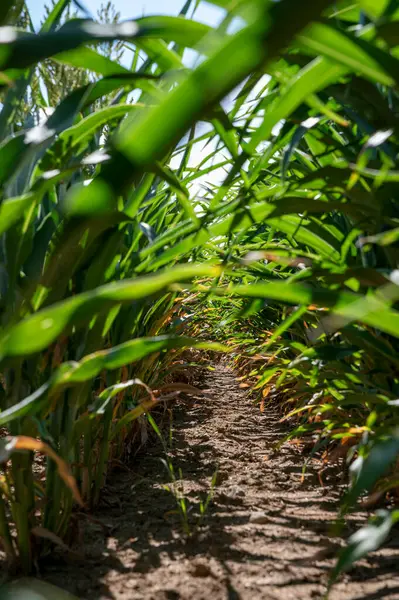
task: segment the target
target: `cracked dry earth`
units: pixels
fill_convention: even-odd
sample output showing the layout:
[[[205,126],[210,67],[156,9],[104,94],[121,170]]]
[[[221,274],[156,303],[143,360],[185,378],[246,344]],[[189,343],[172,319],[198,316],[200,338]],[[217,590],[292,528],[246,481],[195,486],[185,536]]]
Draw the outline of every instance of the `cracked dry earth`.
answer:
[[[323,599],[334,552],[341,542],[327,537],[344,486],[332,475],[325,474],[325,486],[321,487],[317,476],[318,464],[309,470],[302,485],[300,481],[304,457],[296,446],[287,444],[273,454],[273,447],[288,431],[279,421],[279,415],[271,409],[261,413],[240,388],[233,373],[219,363],[213,372],[208,371],[202,383],[208,394],[176,405],[173,412],[173,462],[176,469],[181,468],[185,493],[193,509],[189,518],[195,522],[195,507],[199,497],[206,495],[215,469],[219,469],[214,496],[200,530],[188,540],[182,533],[181,521],[174,513],[174,498],[163,487],[169,479],[161,460],[163,453],[161,444],[155,444],[131,465],[131,471],[113,475],[95,517],[108,526],[107,533],[94,523],[86,524],[81,548],[86,555],[84,560],[53,556],[43,567],[42,577],[86,600],[179,600],[232,600]],[[330,598],[334,600],[350,600],[399,599],[399,536],[394,533],[385,548],[363,560],[333,588]],[[348,521],[346,534],[351,533],[364,521],[366,515],[356,514]]]

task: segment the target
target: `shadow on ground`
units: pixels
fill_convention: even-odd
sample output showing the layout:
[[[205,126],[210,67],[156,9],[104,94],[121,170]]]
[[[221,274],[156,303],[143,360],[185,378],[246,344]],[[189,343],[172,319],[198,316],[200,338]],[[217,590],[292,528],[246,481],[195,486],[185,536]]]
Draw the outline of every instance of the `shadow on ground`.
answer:
[[[182,470],[184,491],[189,507],[188,518],[192,532],[191,538],[184,535],[173,495],[162,487],[169,482],[167,471],[161,461],[164,455],[161,444],[156,442],[148,451],[136,457],[129,470],[113,474],[95,516],[106,528],[85,520],[78,548],[84,551],[85,560],[55,554],[41,565],[43,578],[87,600],[154,599],[290,599],[323,598],[333,556],[339,546],[339,540],[330,540],[329,531],[343,486],[333,476],[321,489],[315,468],[309,470],[302,485],[300,481],[303,459],[297,447],[286,445],[276,454],[272,447],[288,431],[273,411],[261,414],[239,388],[232,373],[219,365],[217,370],[207,375],[203,383],[211,391],[210,398],[180,403],[173,412],[173,465]],[[396,573],[399,556],[399,543],[396,535],[385,549],[364,560],[336,586],[331,595],[332,600],[366,600],[399,598],[399,580]],[[198,499],[207,497],[212,477],[218,467],[218,484],[206,515],[198,529]],[[355,515],[348,521],[347,534],[364,521],[364,515]]]

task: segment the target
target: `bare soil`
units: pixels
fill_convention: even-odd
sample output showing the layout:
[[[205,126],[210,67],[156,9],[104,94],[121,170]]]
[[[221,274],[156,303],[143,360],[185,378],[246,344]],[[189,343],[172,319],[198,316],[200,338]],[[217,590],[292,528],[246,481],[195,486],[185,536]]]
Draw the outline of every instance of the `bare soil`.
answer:
[[[130,471],[112,475],[95,518],[106,525],[106,530],[93,522],[86,522],[79,549],[85,554],[84,560],[55,553],[41,568],[43,578],[87,600],[193,600],[322,599],[335,553],[342,541],[328,536],[344,486],[333,472],[324,474],[325,486],[321,487],[317,475],[320,466],[313,462],[301,484],[301,475],[304,457],[299,448],[286,443],[277,453],[272,448],[287,432],[286,426],[279,423],[279,414],[270,410],[261,413],[239,386],[233,373],[220,363],[212,373],[208,371],[202,383],[209,391],[208,397],[177,405],[173,412],[173,463],[176,470],[181,468],[185,495],[190,506],[189,517],[192,536],[184,535],[173,495],[163,488],[170,480],[161,459],[165,456],[161,444],[153,445],[130,465]],[[386,547],[363,560],[332,589],[331,600],[349,600],[399,599],[399,535],[394,531]],[[205,498],[210,488],[210,480],[218,467],[217,486],[202,525],[196,530],[199,498]],[[348,520],[345,535],[351,534],[364,520],[366,515],[356,514]]]

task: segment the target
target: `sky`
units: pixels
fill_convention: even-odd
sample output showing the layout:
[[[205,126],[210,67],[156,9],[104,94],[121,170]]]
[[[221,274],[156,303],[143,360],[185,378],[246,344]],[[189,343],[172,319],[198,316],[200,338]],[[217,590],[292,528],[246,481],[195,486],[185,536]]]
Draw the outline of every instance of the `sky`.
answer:
[[[116,11],[120,13],[120,19],[125,20],[137,18],[144,15],[168,14],[177,16],[186,0],[113,0]],[[216,28],[225,14],[223,10],[203,0],[195,13],[195,19]],[[205,186],[209,184],[218,185],[223,181],[226,174],[224,168],[219,168],[193,182],[190,186],[190,195],[201,196]],[[209,144],[203,142],[193,145],[189,166],[195,167],[216,148],[216,139]],[[44,13],[45,0],[26,0],[34,25],[38,27]],[[88,10],[94,19],[97,15],[97,11],[102,4],[102,0],[79,0]],[[210,164],[221,162],[225,157],[222,152],[217,152]],[[180,163],[181,156],[176,156],[171,163],[172,168],[177,168]]]
[[[164,14],[177,15],[184,3],[184,0],[113,0],[114,7],[121,14],[121,20],[132,19],[145,15]],[[219,21],[224,12],[220,9],[204,1],[200,5],[196,13],[196,20],[203,22],[211,26],[215,26]],[[35,25],[39,23],[44,11],[46,0],[26,0],[28,6]],[[81,2],[92,14],[94,18],[101,5],[101,0],[81,0]]]

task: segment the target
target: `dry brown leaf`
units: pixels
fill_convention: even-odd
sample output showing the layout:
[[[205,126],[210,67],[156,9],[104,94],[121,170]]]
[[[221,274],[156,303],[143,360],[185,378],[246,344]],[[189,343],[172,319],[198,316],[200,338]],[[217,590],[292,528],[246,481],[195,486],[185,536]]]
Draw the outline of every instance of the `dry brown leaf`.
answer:
[[[69,552],[70,548],[65,544],[61,538],[54,533],[47,529],[40,526],[38,526],[31,529],[31,533],[36,537],[46,539],[52,542],[56,545]]]
[[[54,460],[57,465],[59,474],[69,489],[70,489],[75,500],[81,507],[85,507],[85,505],[80,494],[76,481],[70,470],[68,465],[49,445],[37,439],[26,436],[18,436],[9,439],[12,440],[12,449],[21,450],[27,450],[36,451],[45,454]]]

